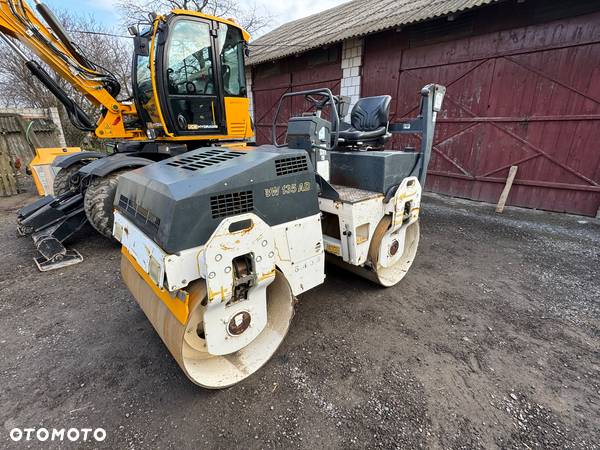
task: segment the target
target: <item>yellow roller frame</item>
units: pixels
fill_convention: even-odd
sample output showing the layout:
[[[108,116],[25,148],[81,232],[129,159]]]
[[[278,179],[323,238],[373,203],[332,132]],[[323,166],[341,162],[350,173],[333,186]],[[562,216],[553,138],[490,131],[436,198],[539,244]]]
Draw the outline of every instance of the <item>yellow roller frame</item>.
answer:
[[[132,265],[135,270],[144,281],[152,290],[155,295],[161,300],[177,320],[183,325],[187,323],[189,315],[189,302],[190,298],[188,292],[181,290],[179,292],[182,296],[182,298],[162,288],[159,288],[150,277],[137,262],[134,257],[130,254],[124,246],[122,246],[122,253]]]

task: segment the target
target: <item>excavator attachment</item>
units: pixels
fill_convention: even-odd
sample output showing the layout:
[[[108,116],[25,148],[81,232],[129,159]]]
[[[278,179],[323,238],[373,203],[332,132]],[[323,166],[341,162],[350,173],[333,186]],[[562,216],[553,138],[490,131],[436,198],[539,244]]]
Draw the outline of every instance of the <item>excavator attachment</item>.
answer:
[[[23,236],[30,235],[40,255],[34,258],[34,262],[40,271],[48,271],[79,263],[84,259],[76,250],[68,250],[62,243],[83,227],[87,221],[83,205],[83,196],[79,193],[68,192],[58,197],[46,196],[19,211],[17,219],[17,230]]]

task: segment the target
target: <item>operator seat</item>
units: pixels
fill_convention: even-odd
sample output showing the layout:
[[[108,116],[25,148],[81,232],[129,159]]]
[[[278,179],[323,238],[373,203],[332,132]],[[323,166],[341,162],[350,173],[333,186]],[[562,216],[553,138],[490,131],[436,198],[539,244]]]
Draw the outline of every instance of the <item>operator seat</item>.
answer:
[[[387,95],[361,98],[354,106],[351,113],[351,124],[341,124],[340,129],[338,146],[380,147],[392,136],[388,131],[388,127],[391,96]]]

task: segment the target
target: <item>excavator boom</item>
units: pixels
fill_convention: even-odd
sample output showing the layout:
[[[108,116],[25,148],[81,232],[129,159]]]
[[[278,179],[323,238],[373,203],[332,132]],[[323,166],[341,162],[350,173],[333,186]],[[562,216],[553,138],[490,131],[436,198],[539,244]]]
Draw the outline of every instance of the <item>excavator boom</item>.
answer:
[[[119,83],[112,75],[101,70],[88,60],[70,39],[60,23],[46,5],[36,0],[36,10],[46,23],[42,22],[34,10],[24,0],[0,0],[0,38],[10,46],[22,59],[33,75],[45,85],[61,102],[65,107],[73,124],[83,131],[95,132],[99,138],[130,139],[143,138],[145,135],[142,129],[126,129],[125,124],[131,122],[130,117],[137,117],[135,105],[118,101],[116,97],[120,89]],[[102,109],[104,113],[97,124],[72,100],[40,64],[23,52],[14,40],[18,41],[32,52],[83,95],[95,106]]]

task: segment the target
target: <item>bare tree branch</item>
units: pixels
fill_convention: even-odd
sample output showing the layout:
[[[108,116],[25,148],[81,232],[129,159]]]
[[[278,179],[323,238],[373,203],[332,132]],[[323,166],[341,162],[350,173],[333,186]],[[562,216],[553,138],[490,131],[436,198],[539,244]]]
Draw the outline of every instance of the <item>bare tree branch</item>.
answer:
[[[167,13],[174,9],[181,9],[202,12],[216,17],[233,18],[250,33],[255,33],[259,32],[267,26],[272,17],[264,10],[259,10],[255,3],[247,6],[242,6],[238,0],[121,0],[117,2],[117,7],[121,13],[122,21],[124,25],[130,25],[145,20],[150,13]]]

